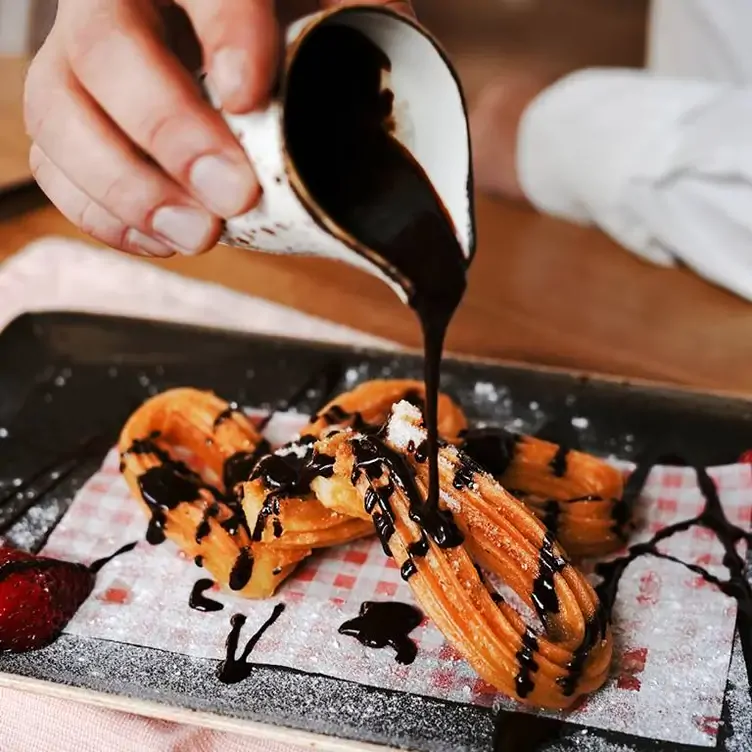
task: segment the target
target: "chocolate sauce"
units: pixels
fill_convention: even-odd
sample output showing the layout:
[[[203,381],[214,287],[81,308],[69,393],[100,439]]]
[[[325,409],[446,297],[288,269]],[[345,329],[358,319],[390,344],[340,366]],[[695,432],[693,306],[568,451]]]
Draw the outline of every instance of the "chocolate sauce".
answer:
[[[215,419],[213,424],[212,429],[215,430],[236,413],[241,412],[239,405],[235,402],[231,402],[226,409],[219,413]]]
[[[106,557],[94,561],[89,567],[90,571],[95,574],[99,572],[104,566],[117,557],[133,550],[138,545],[138,541],[136,541],[123,546],[114,553]]]
[[[455,472],[453,480],[453,485],[455,489],[460,490],[470,487],[474,483],[475,471],[465,463],[460,462]]]
[[[218,504],[214,503],[209,505],[208,505],[204,512],[202,519],[197,528],[195,534],[195,541],[198,545],[211,533],[210,519],[219,513],[219,508]]]
[[[544,514],[542,521],[545,526],[552,534],[556,535],[559,528],[559,520],[562,510],[560,503],[554,499],[550,499],[545,502],[544,509]]]
[[[408,553],[414,557],[423,557],[427,555],[429,548],[429,542],[427,537],[425,531],[421,531],[421,536],[419,540],[412,542],[408,545]]]
[[[752,589],[746,577],[746,561],[737,551],[737,544],[742,540],[752,546],[752,534],[732,524],[726,516],[720,501],[715,483],[703,467],[694,467],[698,484],[705,500],[704,508],[696,517],[662,528],[649,541],[631,546],[626,555],[608,562],[599,563],[595,572],[602,577],[602,582],[596,587],[596,591],[605,609],[612,610],[616,597],[620,580],[630,564],[639,557],[646,555],[670,560],[680,564],[718,587],[721,591],[737,600],[738,606],[738,628],[749,679],[752,685]],[[712,531],[725,550],[723,562],[729,573],[727,581],[717,578],[703,568],[660,552],[657,547],[658,543],[679,532],[685,531],[696,526],[701,526]],[[653,465],[667,463],[659,458],[655,462],[643,464],[637,468],[628,481],[625,492],[636,498]],[[687,465],[681,459],[671,457],[671,465]]]
[[[560,445],[551,461],[550,466],[552,472],[555,476],[560,478],[565,476],[567,472],[568,462],[569,448],[563,445]]]
[[[204,538],[208,536],[210,532],[210,524],[208,518],[204,517],[200,523],[196,530],[195,537],[195,543],[200,544]]]
[[[428,458],[430,450],[427,439],[420,443],[415,449],[415,453],[414,457],[416,462],[423,464]]]
[[[409,581],[410,578],[418,572],[417,566],[413,560],[408,558],[403,564],[400,569],[401,578],[405,581]]]
[[[277,620],[285,609],[285,604],[276,604],[269,618],[248,641],[240,657],[236,657],[240,632],[246,621],[246,617],[241,614],[235,614],[231,619],[231,630],[226,641],[226,656],[217,669],[217,678],[222,682],[227,684],[238,683],[248,678],[253,670],[253,665],[247,663],[247,659],[262,636]]]
[[[566,564],[565,560],[554,553],[555,537],[551,531],[546,531],[539,553],[538,571],[534,581],[531,598],[536,611],[542,622],[546,625],[548,616],[559,612],[559,602],[555,587],[555,575],[561,572]]]
[[[372,493],[366,493],[364,505],[367,511],[379,506],[379,512],[372,512],[372,518],[385,549],[388,553],[388,540],[394,530],[394,514],[391,506],[390,499],[395,490],[395,482],[407,496],[410,507],[410,516],[441,548],[450,548],[460,545],[463,541],[463,537],[453,518],[451,511],[424,501],[416,484],[414,472],[399,453],[395,452],[376,436],[352,440],[352,447],[355,461],[351,480],[356,483],[362,473],[366,473],[370,481],[378,480],[383,475],[384,469],[388,470],[389,482],[379,489],[371,488]]]
[[[532,675],[540,668],[534,658],[538,647],[537,637],[528,627],[526,629],[522,637],[521,646],[515,657],[519,665],[519,670],[516,676],[515,683],[517,695],[521,698],[526,698],[534,688],[534,683]]]
[[[359,433],[370,434],[377,432],[382,426],[368,423],[358,411],[348,412],[338,404],[334,404],[329,406],[326,410],[317,414],[316,419],[325,421],[328,425],[346,427],[351,428]]]
[[[399,602],[378,602],[366,601],[360,607],[359,616],[344,623],[339,629],[340,633],[353,637],[367,647],[378,648],[392,647],[396,652],[395,660],[402,664],[412,664],[417,654],[417,646],[409,637],[409,633],[419,626],[423,619],[423,614],[412,605]]]
[[[230,589],[234,591],[239,591],[246,587],[252,576],[254,562],[254,558],[250,548],[245,547],[241,549],[230,573],[229,584]]]
[[[204,595],[205,592],[213,587],[214,583],[211,579],[203,578],[197,581],[193,586],[189,600],[189,607],[195,610],[205,612],[214,612],[222,610],[225,607],[219,602],[209,598]]]
[[[606,631],[610,618],[610,614],[601,602],[593,615],[585,624],[585,631],[581,643],[573,652],[572,658],[567,667],[567,674],[557,678],[557,683],[565,696],[573,696],[591,650],[596,645],[598,641],[605,638]]]
[[[154,432],[150,437],[135,440],[123,455],[136,454],[151,454],[158,458],[162,464],[149,469],[138,478],[139,487],[143,501],[149,508],[151,515],[147,529],[146,539],[152,546],[164,542],[165,538],[166,511],[175,509],[180,503],[196,501],[201,498],[201,489],[208,489],[217,494],[216,490],[208,487],[199,476],[182,462],[172,459],[167,451],[158,446],[155,441],[159,434]]]
[[[282,534],[281,525],[276,517],[280,514],[280,504],[283,499],[293,497],[302,497],[309,493],[312,481],[318,477],[331,477],[334,471],[334,458],[314,450],[314,437],[303,437],[280,448],[273,454],[268,454],[260,460],[251,476],[251,480],[261,479],[267,493],[251,536],[254,541],[261,541],[268,517],[275,516],[274,525],[275,538]]]
[[[409,303],[420,319],[424,338],[426,398],[425,409],[430,464],[428,506],[439,506],[437,412],[440,363],[446,329],[465,292],[467,263],[450,219],[426,174],[413,157],[390,133],[393,94],[382,87],[382,78],[391,68],[390,60],[364,35],[351,27],[325,24],[304,39],[288,75],[285,124],[286,142],[296,169],[311,196],[335,222],[368,249],[368,256],[405,289]]]
[[[186,474],[182,467],[171,461],[151,468],[137,478],[142,498],[151,511],[151,518],[148,526],[146,540],[152,545],[164,542],[165,538],[164,528],[166,521],[166,510],[174,510],[180,503],[196,501],[201,498],[200,491],[203,485],[196,475],[190,471]]]
[[[256,466],[260,459],[271,452],[271,447],[267,440],[262,440],[253,452],[237,452],[226,459],[223,466],[223,484],[228,494],[240,483],[248,481],[251,477]]]
[[[517,445],[520,440],[520,436],[500,428],[491,429],[475,429],[467,432],[461,449],[487,472],[495,478],[502,477],[515,457]]]
[[[752,546],[752,534],[732,524],[725,514],[714,482],[704,467],[693,467],[705,502],[704,508],[697,516],[662,528],[648,541],[631,546],[625,555],[597,565],[595,572],[603,579],[595,588],[602,607],[588,626],[590,630],[585,641],[594,642],[605,628],[606,616],[610,617],[617,596],[620,580],[631,563],[642,556],[650,556],[669,560],[682,565],[736,600],[738,604],[737,623],[749,680],[752,686],[752,589],[746,577],[746,563],[735,547],[742,540]],[[729,573],[728,580],[717,578],[702,567],[661,552],[657,547],[660,542],[678,533],[696,526],[705,527],[713,532],[725,551],[723,562]],[[640,463],[630,476],[625,486],[624,504],[631,508],[639,495],[652,467],[659,465],[688,466],[683,459],[671,456]],[[576,653],[570,665],[570,677],[564,677],[563,689],[573,692],[586,652],[584,642],[580,653]]]
[[[644,555],[676,561],[719,587],[721,591],[737,600],[741,611],[752,618],[752,589],[745,577],[746,564],[735,548],[739,541],[745,541],[752,546],[752,534],[732,524],[725,515],[715,484],[705,468],[695,467],[698,484],[705,500],[705,506],[699,515],[663,528],[648,541],[630,547],[627,554],[611,561],[598,564],[596,571],[603,579],[596,590],[605,608],[611,610],[615,601],[620,578],[631,562]],[[677,559],[661,552],[657,548],[658,542],[696,526],[704,527],[714,532],[725,551],[723,562],[730,574],[728,581],[721,581],[703,568]],[[638,467],[630,478],[635,477],[635,483],[628,482],[625,492],[634,493],[638,483],[644,483],[653,465],[666,463],[658,460]],[[673,466],[684,464],[677,458],[671,458]]]

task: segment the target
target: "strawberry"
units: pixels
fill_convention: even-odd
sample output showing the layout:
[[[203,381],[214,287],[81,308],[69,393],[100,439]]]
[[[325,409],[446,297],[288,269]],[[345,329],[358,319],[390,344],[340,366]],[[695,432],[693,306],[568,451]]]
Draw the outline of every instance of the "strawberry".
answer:
[[[95,574],[84,565],[35,556],[22,551],[9,548],[0,548],[0,651],[22,652],[43,647],[52,642],[60,633],[92,591],[95,580]]]
[[[752,448],[743,452],[738,461],[739,463],[743,463],[752,464]]]

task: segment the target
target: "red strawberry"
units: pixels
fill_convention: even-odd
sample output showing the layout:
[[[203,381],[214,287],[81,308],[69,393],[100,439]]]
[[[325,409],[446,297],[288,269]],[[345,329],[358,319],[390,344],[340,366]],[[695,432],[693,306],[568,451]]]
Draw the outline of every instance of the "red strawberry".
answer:
[[[752,448],[743,453],[740,457],[738,461],[739,463],[743,463],[752,464]]]
[[[92,591],[96,576],[84,565],[35,556],[22,551],[9,548],[0,548],[0,651],[22,652],[41,648],[52,642],[60,633]]]

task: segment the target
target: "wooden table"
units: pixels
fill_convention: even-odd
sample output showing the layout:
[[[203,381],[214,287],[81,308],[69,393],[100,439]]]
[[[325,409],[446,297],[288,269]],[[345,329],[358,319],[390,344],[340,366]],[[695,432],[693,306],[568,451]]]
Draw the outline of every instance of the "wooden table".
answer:
[[[492,358],[499,358],[678,383],[696,387],[752,393],[752,305],[714,287],[683,269],[663,269],[647,265],[618,247],[597,230],[572,226],[527,210],[479,196],[477,208],[480,247],[471,272],[468,294],[449,334],[448,348],[455,353]],[[419,332],[411,313],[379,282],[345,266],[321,260],[274,257],[220,247],[203,257],[156,262],[187,276],[214,281],[415,347],[420,346]],[[48,234],[81,236],[53,207],[41,204],[32,197],[28,211],[9,215],[9,204],[0,200],[0,260],[32,241]],[[21,109],[16,101],[14,116],[0,120],[0,143],[12,127],[17,135]]]
[[[26,61],[18,58],[0,56],[0,191],[29,179],[30,173],[27,156],[28,145],[23,124],[21,104],[25,71],[27,66]]]
[[[454,353],[514,360],[665,381],[706,388],[752,392],[752,306],[681,269],[662,269],[644,264],[593,229],[579,228],[516,207],[480,197],[478,203],[479,250],[470,274],[469,290],[450,332],[448,346]],[[218,282],[238,290],[257,295],[415,347],[419,346],[419,331],[410,313],[383,284],[343,265],[317,259],[291,259],[220,247],[201,257],[154,262],[191,277]],[[0,222],[0,258],[47,234],[81,237],[53,207],[46,206]]]

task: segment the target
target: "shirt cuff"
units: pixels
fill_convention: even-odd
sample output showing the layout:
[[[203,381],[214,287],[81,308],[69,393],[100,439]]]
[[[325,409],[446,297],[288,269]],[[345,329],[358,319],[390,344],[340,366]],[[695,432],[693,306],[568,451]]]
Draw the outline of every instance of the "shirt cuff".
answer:
[[[538,95],[525,110],[520,124],[517,147],[517,167],[519,182],[530,201],[539,211],[582,224],[595,223],[624,246],[655,263],[673,264],[673,253],[654,240],[650,220],[650,185],[661,177],[672,161],[677,122],[690,110],[705,103],[718,90],[711,84],[678,85],[675,80],[652,77],[646,70],[588,69],[568,75]]]

